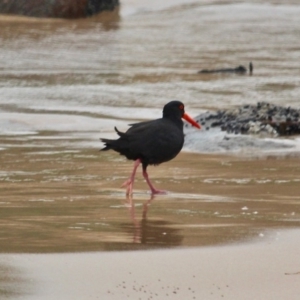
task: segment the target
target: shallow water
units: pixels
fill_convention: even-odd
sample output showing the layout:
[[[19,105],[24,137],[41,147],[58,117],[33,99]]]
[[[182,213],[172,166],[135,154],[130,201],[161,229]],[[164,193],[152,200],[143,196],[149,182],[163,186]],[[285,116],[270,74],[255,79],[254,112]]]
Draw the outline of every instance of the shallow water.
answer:
[[[83,146],[98,146],[98,136],[114,136],[113,125],[123,128],[132,121],[159,117],[164,104],[172,99],[180,99],[186,104],[187,110],[192,116],[208,109],[230,108],[240,104],[267,101],[277,104],[299,107],[300,83],[299,53],[300,45],[298,37],[300,29],[299,21],[300,6],[294,1],[287,1],[283,4],[273,1],[234,1],[225,3],[201,1],[175,2],[167,1],[162,4],[158,0],[151,3],[144,1],[126,1],[119,11],[109,16],[74,21],[52,20],[34,20],[26,18],[1,16],[1,46],[0,86],[1,90],[0,113],[0,130],[2,134],[27,136],[28,132],[38,135],[42,131],[50,131],[53,135],[62,132],[83,136],[92,142]],[[241,64],[247,66],[251,60],[254,65],[254,76],[196,74],[198,70],[206,68],[234,67]],[[250,146],[242,141],[238,149],[246,149]],[[214,140],[209,140],[214,151],[223,150],[214,148]],[[210,151],[197,146],[194,151]]]
[[[8,150],[3,150],[1,157],[0,187],[1,191],[0,205],[1,225],[1,252],[37,253],[46,252],[106,251],[201,246],[240,242],[259,237],[263,239],[269,230],[279,228],[292,228],[300,226],[299,189],[300,175],[299,157],[274,157],[249,159],[227,156],[217,156],[181,153],[173,162],[157,167],[149,167],[149,172],[156,186],[167,190],[168,194],[151,197],[142,176],[138,173],[132,198],[126,197],[125,192],[120,186],[127,178],[132,165],[113,153],[99,155],[95,150],[70,150],[61,147],[43,148],[31,148],[19,146]],[[53,145],[61,141],[52,141]]]

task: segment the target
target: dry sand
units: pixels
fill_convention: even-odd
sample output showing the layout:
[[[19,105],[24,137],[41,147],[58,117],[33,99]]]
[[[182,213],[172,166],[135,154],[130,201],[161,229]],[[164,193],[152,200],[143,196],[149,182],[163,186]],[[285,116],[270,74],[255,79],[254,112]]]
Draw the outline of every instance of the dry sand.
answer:
[[[223,299],[268,300],[281,299],[298,300],[300,291],[300,262],[299,258],[300,230],[288,230],[271,232],[267,239],[239,245],[169,250],[135,251],[123,252],[95,252],[68,254],[22,254],[0,255],[0,262],[10,266],[10,273],[8,278],[18,278],[19,284],[6,286],[8,295],[22,295],[21,299],[32,300],[38,299],[49,300],[63,299],[65,300],[98,299]]]

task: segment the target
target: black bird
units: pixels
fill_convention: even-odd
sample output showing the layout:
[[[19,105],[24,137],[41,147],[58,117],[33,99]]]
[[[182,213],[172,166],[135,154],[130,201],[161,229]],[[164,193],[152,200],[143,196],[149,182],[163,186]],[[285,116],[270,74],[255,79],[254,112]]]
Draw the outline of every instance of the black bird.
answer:
[[[184,143],[183,124],[182,118],[190,123],[197,128],[201,128],[199,124],[185,113],[184,104],[179,101],[175,100],[166,104],[163,109],[163,117],[159,119],[139,123],[131,124],[129,129],[125,133],[121,132],[115,127],[115,130],[119,136],[117,140],[101,139],[105,146],[101,151],[106,151],[111,149],[125,156],[127,159],[135,161],[133,170],[130,178],[123,183],[122,187],[127,187],[127,195],[132,194],[133,185],[136,171],[141,162],[142,163],[143,175],[153,194],[164,193],[166,192],[154,188],[149,178],[146,170],[148,165],[157,165],[175,158],[182,148]]]

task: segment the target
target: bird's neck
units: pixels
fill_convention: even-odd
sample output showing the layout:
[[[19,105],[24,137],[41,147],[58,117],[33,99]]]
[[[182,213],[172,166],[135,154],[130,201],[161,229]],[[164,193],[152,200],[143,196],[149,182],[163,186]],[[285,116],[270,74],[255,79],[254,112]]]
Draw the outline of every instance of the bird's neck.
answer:
[[[165,116],[163,117],[171,121],[181,130],[183,130],[183,126],[184,124],[182,119],[174,116]]]

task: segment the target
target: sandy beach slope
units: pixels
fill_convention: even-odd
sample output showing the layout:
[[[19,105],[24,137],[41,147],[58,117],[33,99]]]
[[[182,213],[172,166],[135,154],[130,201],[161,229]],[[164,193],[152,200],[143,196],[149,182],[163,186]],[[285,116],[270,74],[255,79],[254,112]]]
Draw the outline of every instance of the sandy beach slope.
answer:
[[[0,256],[0,262],[8,264],[15,273],[10,276],[15,277],[18,272],[20,284],[16,285],[19,290],[15,290],[11,286],[11,294],[22,295],[22,299],[34,300],[39,299],[49,300],[60,299],[203,299],[261,299],[265,300],[282,299],[294,300],[299,299],[300,288],[299,229],[295,230],[272,231],[267,238],[259,240],[255,243],[213,247],[167,250],[116,252],[95,252],[68,254],[4,254]]]

